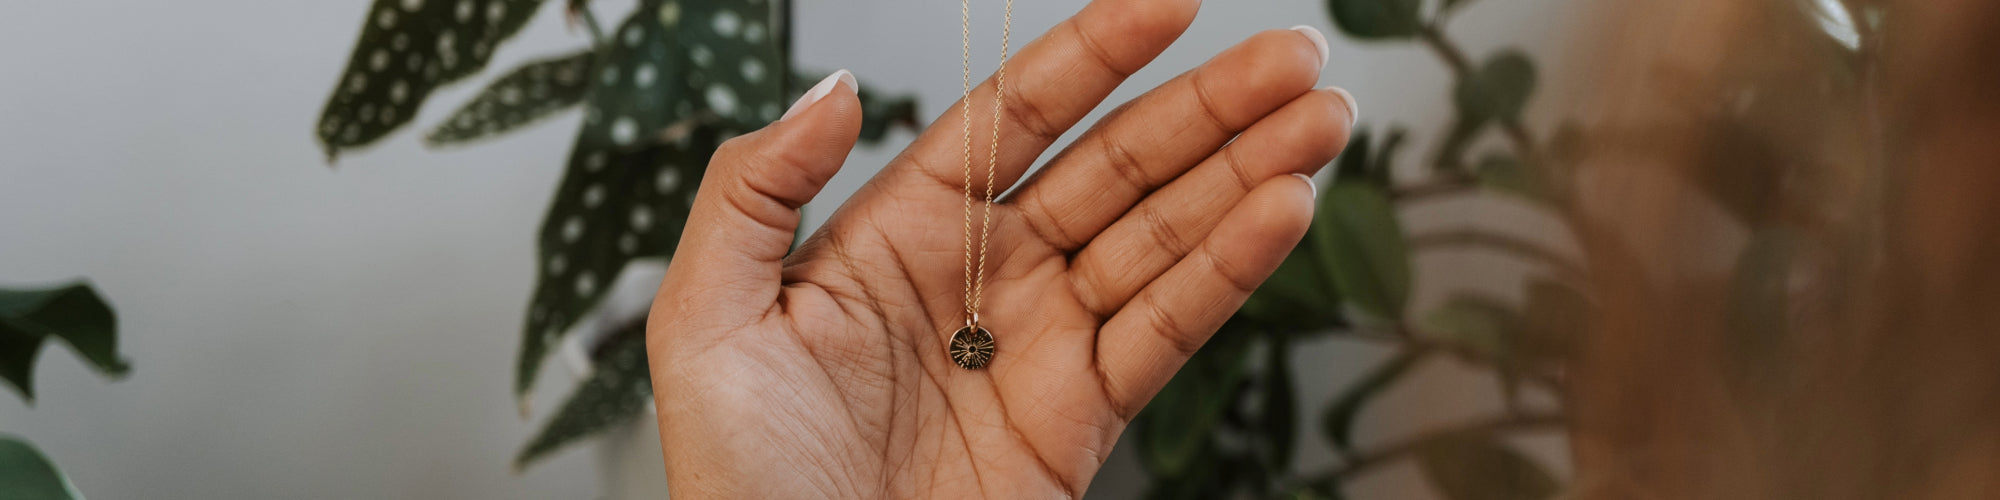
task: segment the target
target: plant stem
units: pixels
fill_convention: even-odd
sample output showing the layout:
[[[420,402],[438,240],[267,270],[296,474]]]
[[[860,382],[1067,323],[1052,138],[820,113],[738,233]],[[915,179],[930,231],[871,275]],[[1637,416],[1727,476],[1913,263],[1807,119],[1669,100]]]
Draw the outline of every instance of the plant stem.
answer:
[[[1336,484],[1379,466],[1398,460],[1417,451],[1430,442],[1448,437],[1466,434],[1502,433],[1555,427],[1559,428],[1567,423],[1567,417],[1558,413],[1502,414],[1458,426],[1428,431],[1373,449],[1354,454],[1340,466],[1317,474],[1303,476],[1300,480],[1305,484]]]
[[[1430,48],[1440,56],[1459,81],[1468,81],[1474,77],[1473,64],[1464,51],[1446,37],[1439,27],[1438,22],[1426,23],[1419,31],[1420,39]],[[1540,159],[1539,148],[1533,136],[1519,121],[1517,117],[1501,117],[1499,123],[1503,132],[1513,144],[1524,160],[1534,162]]]
[[[578,18],[582,20],[591,35],[592,43],[593,47],[602,49],[606,39],[599,23],[587,4],[578,7],[572,11]]]

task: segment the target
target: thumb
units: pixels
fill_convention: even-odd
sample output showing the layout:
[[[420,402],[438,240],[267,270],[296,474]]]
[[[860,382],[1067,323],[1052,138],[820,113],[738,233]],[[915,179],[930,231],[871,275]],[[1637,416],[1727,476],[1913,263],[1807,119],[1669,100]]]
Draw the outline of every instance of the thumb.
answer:
[[[856,141],[862,120],[855,78],[844,69],[825,78],[805,93],[782,118],[760,130],[725,141],[712,156],[654,308],[655,315],[696,298],[705,303],[774,304],[780,285],[783,259],[801,222],[799,208],[813,198],[839,169]]]

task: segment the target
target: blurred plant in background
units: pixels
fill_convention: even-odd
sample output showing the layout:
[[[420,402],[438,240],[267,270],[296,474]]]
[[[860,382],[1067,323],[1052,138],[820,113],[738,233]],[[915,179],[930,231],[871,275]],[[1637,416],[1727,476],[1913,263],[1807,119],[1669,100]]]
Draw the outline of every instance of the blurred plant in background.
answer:
[[[1387,465],[1413,462],[1441,499],[1546,499],[1572,489],[1510,443],[1523,434],[1570,429],[1577,413],[1578,354],[1606,318],[1600,284],[1615,283],[1623,290],[1657,290],[1693,275],[1651,276],[1642,271],[1672,267],[1635,253],[1628,228],[1657,232],[1663,228],[1589,215],[1580,207],[1584,164],[1625,176],[1652,167],[1671,176],[1749,237],[1710,293],[1723,313],[1713,327],[1725,333],[1722,377],[1749,409],[1802,382],[1782,377],[1786,353],[1798,350],[1794,310],[1839,310],[1825,289],[1854,281],[1873,244],[1881,178],[1864,131],[1875,130],[1864,82],[1877,65],[1882,11],[1863,0],[1771,0],[1749,10],[1770,16],[1749,38],[1763,41],[1734,73],[1708,73],[1683,82],[1665,64],[1634,81],[1649,83],[1645,110],[1672,109],[1676,127],[1592,130],[1565,121],[1543,136],[1521,121],[1539,79],[1532,60],[1516,48],[1469,55],[1446,34],[1445,25],[1470,0],[1327,0],[1332,22],[1348,37],[1370,43],[1416,43],[1428,49],[1451,71],[1454,118],[1442,132],[1417,182],[1391,182],[1392,164],[1407,134],[1403,128],[1355,132],[1323,194],[1314,225],[1287,261],[1135,420],[1139,451],[1156,498],[1274,497],[1343,498],[1343,485]],[[1506,403],[1493,413],[1369,444],[1353,438],[1357,417],[1422,363],[1448,357],[1491,372]],[[1338,459],[1330,469],[1300,472],[1291,464],[1302,434],[1288,352],[1301,343],[1335,338],[1388,345],[1394,352],[1321,407],[1317,427]],[[1519,259],[1533,267],[1518,301],[1467,293],[1449,296],[1436,310],[1410,311],[1412,254],[1448,248],[1473,249]],[[1483,227],[1410,235],[1399,223],[1397,211],[1422,202],[1486,192],[1514,199],[1549,215],[1580,250],[1559,252],[1544,241]],[[1626,378],[1598,385],[1594,403],[1616,408]],[[1606,425],[1625,425],[1672,416],[1626,414]],[[1690,100],[1694,85],[1729,99]]]
[[[1545,141],[1522,125],[1521,115],[1536,87],[1536,67],[1523,52],[1507,48],[1474,60],[1446,35],[1443,25],[1466,1],[1385,0],[1328,0],[1333,24],[1346,36],[1366,42],[1422,44],[1446,63],[1456,81],[1451,97],[1457,114],[1430,158],[1425,182],[1405,185],[1391,182],[1392,163],[1408,132],[1398,126],[1382,131],[1357,130],[1334,167],[1334,179],[1321,194],[1314,226],[1287,260],[1135,420],[1142,465],[1155,480],[1148,496],[1159,498],[1211,498],[1236,494],[1306,498],[1342,498],[1341,484],[1390,463],[1413,459],[1442,497],[1453,499],[1543,499],[1562,487],[1544,467],[1508,445],[1507,437],[1522,431],[1560,429],[1567,419],[1563,407],[1522,403],[1522,391],[1543,391],[1561,398],[1565,346],[1586,327],[1592,303],[1580,288],[1582,269],[1560,254],[1511,235],[1479,229],[1435,234],[1407,235],[1397,217],[1398,209],[1438,196],[1487,190],[1515,196],[1554,212],[1565,212],[1571,199],[1568,169],[1580,131],[1566,124]],[[1500,381],[1508,405],[1499,413],[1389,442],[1358,443],[1353,434],[1359,414],[1419,365],[1445,356],[1488,368]],[[1289,353],[1295,345],[1334,336],[1393,345],[1394,354],[1343,389],[1321,412],[1317,427],[1340,460],[1329,470],[1295,474],[1291,465],[1301,433]],[[1528,283],[1521,306],[1481,295],[1458,295],[1434,311],[1410,311],[1412,253],[1436,248],[1469,246],[1516,254],[1545,269]],[[1467,161],[1476,140],[1498,133],[1504,146]]]
[[[66,344],[92,368],[113,379],[121,379],[130,372],[129,364],[117,351],[116,314],[88,283],[74,283],[60,286],[22,289],[0,288],[0,375],[29,405],[34,403],[33,376],[35,365],[44,344],[52,339]],[[21,437],[0,432],[0,498],[23,500],[67,500],[84,498],[49,458]]]
[[[600,327],[587,320],[626,265],[636,259],[671,257],[709,157],[723,140],[777,119],[791,100],[821,76],[791,66],[789,2],[778,0],[643,0],[607,31],[599,25],[587,0],[568,0],[564,8],[572,22],[588,28],[590,47],[531,61],[493,79],[483,90],[425,135],[425,144],[439,148],[497,136],[574,107],[583,106],[584,119],[551,206],[541,224],[535,289],[526,311],[514,388],[525,416],[534,382],[549,353],[568,335],[603,339],[588,348],[593,371],[514,459],[517,470],[559,448],[641,416],[651,400],[644,347],[644,317],[614,318],[608,332],[579,332]],[[319,120],[316,134],[331,160],[341,152],[373,143],[412,120],[431,91],[481,71],[496,49],[540,11],[542,0],[375,0],[364,23],[360,38]],[[911,97],[883,97],[864,86],[860,93],[864,109],[863,141],[880,140],[892,126],[916,126],[916,105]]]

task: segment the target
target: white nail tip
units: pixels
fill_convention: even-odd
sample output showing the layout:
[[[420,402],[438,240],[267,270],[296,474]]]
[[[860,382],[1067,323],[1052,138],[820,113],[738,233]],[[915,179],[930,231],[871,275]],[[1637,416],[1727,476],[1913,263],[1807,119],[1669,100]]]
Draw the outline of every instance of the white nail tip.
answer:
[[[1345,103],[1349,116],[1349,122],[1350,128],[1358,119],[1358,103],[1355,97],[1350,93],[1344,89],[1337,87],[1330,86],[1324,88],[1333,93]]]
[[[1313,197],[1316,198],[1318,193],[1315,181],[1309,176],[1299,173],[1292,173],[1291,175],[1304,181],[1308,187]]]
[[[859,88],[851,72],[843,69],[829,75],[816,84],[797,100],[778,121],[784,121],[802,112],[813,104],[831,93],[835,85],[844,83],[852,92]]]
[[[1322,67],[1330,61],[1330,47],[1328,41],[1320,31],[1313,27],[1305,25],[1299,25],[1289,29],[1298,32],[1306,36],[1314,45],[1322,60]]]

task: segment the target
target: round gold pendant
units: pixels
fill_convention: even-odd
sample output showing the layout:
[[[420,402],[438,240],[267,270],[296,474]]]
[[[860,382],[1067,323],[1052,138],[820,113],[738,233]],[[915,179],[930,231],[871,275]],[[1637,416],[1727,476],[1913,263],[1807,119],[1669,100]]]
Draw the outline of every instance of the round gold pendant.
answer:
[[[961,368],[972,370],[982,369],[990,362],[994,354],[995,342],[990,333],[982,327],[967,326],[958,330],[952,335],[948,351],[951,358]]]

